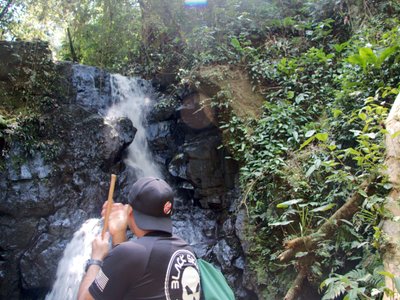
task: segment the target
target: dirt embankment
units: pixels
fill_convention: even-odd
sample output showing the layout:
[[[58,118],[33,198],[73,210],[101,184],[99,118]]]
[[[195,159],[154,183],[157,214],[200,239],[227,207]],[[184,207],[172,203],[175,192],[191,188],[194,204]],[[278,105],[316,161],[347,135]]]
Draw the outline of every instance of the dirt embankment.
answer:
[[[263,97],[252,84],[247,72],[237,67],[222,65],[203,67],[194,73],[195,83],[199,93],[200,102],[205,103],[209,102],[215,106],[222,108],[226,108],[229,106],[233,114],[243,118],[258,118],[262,111]]]

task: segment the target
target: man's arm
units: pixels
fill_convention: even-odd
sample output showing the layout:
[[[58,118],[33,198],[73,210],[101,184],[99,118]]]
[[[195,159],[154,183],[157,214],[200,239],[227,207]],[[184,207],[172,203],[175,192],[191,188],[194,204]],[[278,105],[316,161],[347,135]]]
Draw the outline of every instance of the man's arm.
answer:
[[[92,300],[94,299],[90,293],[89,288],[95,279],[101,267],[97,265],[89,265],[88,269],[81,282],[78,293],[78,300]],[[101,235],[96,237],[92,244],[92,252],[91,259],[98,260],[102,261],[109,252],[109,240],[110,236],[108,232],[106,232],[102,240]]]
[[[96,265],[91,265],[84,276],[80,285],[78,295],[78,300],[94,300],[94,299],[90,293],[89,290],[90,285],[92,284],[96,276],[100,269],[100,266]]]

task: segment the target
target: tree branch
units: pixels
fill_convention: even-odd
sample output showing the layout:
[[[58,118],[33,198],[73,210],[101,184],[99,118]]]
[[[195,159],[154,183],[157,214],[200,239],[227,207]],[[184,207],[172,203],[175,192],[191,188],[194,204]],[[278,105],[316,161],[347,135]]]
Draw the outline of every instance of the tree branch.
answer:
[[[302,267],[296,278],[292,284],[290,288],[286,294],[284,298],[284,300],[296,300],[300,292],[305,279],[306,280],[308,267]]]
[[[318,242],[333,235],[335,231],[343,222],[343,220],[349,220],[359,209],[365,197],[357,191],[347,200],[345,204],[332,215],[318,230],[318,231],[308,236],[296,238],[285,242],[284,246],[286,250],[277,257],[282,262],[288,262],[299,252],[308,252],[313,250],[318,247]],[[362,190],[368,195],[372,194],[373,191],[372,184],[376,176],[372,176],[360,185],[360,190]]]
[[[0,20],[4,17],[11,5],[13,0],[8,0],[7,3],[0,13]]]

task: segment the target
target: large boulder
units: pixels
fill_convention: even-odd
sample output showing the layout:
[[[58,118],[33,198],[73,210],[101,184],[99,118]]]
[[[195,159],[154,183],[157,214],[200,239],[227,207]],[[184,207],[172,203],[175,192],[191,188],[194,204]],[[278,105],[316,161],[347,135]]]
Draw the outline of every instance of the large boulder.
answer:
[[[213,207],[215,208],[229,205],[229,201],[225,201],[227,192],[234,187],[234,178],[237,170],[236,165],[233,161],[225,159],[226,154],[225,150],[221,148],[221,137],[218,131],[214,130],[210,131],[209,130],[193,136],[187,136],[185,142],[181,147],[181,152],[177,153],[171,160],[168,167],[169,172],[173,176],[186,181],[190,183],[189,188],[194,187],[194,198],[200,201],[203,208]]]

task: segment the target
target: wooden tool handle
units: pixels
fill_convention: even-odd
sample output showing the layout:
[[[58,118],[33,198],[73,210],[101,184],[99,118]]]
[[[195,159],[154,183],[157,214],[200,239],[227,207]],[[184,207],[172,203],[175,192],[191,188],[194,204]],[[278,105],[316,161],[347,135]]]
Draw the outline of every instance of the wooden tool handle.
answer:
[[[109,215],[110,215],[113,203],[113,195],[116,179],[116,175],[114,174],[111,175],[111,180],[108,198],[107,203],[106,212],[104,218],[104,225],[102,231],[102,240],[104,237],[104,235],[108,228]]]

